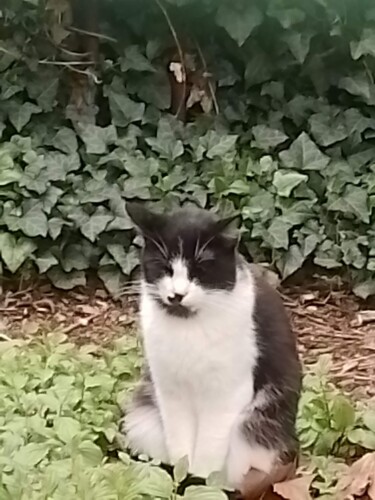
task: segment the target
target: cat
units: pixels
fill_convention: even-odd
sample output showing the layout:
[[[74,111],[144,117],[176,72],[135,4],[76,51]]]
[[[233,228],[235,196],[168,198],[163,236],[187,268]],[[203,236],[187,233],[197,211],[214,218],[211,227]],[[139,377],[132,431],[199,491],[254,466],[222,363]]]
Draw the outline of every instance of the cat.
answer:
[[[253,271],[238,251],[238,236],[232,230],[233,217],[221,219],[206,210],[195,208],[183,208],[170,213],[154,213],[142,204],[127,203],[128,214],[143,237],[142,274],[140,317],[147,367],[122,420],[131,452],[145,455],[173,465],[187,456],[190,474],[205,478],[213,472],[222,472],[229,486],[241,491],[246,474],[253,468],[268,474],[277,463],[283,464],[294,460],[298,452],[295,424],[301,384],[301,369],[294,337],[279,294]]]

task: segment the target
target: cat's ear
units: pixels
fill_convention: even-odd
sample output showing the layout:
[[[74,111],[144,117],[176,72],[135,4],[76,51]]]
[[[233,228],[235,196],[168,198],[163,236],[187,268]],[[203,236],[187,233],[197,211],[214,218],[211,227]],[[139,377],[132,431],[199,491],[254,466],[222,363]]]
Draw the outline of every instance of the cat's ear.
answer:
[[[144,204],[135,202],[127,202],[126,205],[126,209],[129,216],[133,222],[140,232],[144,235],[148,235],[157,233],[160,229],[162,225],[162,215],[155,213],[147,208]]]
[[[238,227],[239,217],[241,216],[237,213],[228,217],[219,219],[216,224],[216,229],[218,233],[222,235],[229,246],[234,248],[238,246],[240,236]]]

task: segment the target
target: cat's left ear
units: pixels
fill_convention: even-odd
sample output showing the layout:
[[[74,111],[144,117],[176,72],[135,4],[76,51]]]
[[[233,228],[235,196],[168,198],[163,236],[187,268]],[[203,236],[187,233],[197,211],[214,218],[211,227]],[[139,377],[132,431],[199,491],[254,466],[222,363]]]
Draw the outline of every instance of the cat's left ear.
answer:
[[[126,205],[126,209],[128,214],[139,231],[145,236],[157,234],[163,224],[163,216],[150,210],[143,204],[136,202],[127,202]]]
[[[238,244],[240,236],[238,226],[240,215],[237,213],[225,218],[220,219],[216,224],[216,229],[218,233],[222,235],[230,246],[236,247]]]

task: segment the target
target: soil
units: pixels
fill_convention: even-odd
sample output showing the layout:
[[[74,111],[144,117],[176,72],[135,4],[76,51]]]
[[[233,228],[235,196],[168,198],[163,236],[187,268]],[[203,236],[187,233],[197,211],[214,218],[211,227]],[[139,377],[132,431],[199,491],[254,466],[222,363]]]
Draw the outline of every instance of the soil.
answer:
[[[344,390],[351,393],[357,399],[375,397],[375,310],[369,311],[369,307],[357,300],[346,291],[318,281],[307,285],[282,288],[280,292],[290,315],[294,329],[297,335],[301,357],[307,363],[314,362],[321,354],[330,353],[333,358],[332,376]],[[5,292],[0,297],[0,339],[27,337],[56,330],[66,333],[70,339],[78,344],[95,343],[106,345],[124,333],[135,334],[137,326],[137,298],[127,295],[120,301],[112,301],[103,290],[94,289],[81,291],[63,292],[43,284],[29,288]]]

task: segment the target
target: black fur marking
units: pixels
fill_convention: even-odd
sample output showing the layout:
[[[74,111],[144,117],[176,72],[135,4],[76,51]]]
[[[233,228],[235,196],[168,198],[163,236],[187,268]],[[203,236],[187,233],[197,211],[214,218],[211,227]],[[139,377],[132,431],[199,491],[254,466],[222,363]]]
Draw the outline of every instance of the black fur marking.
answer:
[[[234,286],[236,278],[236,251],[237,238],[227,234],[227,226],[233,221],[233,217],[221,220],[209,212],[195,208],[175,211],[170,215],[154,214],[142,206],[130,204],[127,208],[130,215],[143,234],[145,242],[142,258],[142,266],[144,278],[148,284],[155,284],[164,276],[170,274],[172,261],[177,258],[182,258],[187,264],[190,280],[196,280],[203,288],[231,290]],[[186,312],[172,308],[170,312],[179,315]]]
[[[295,427],[299,396],[301,390],[302,376],[301,367],[298,357],[295,338],[282,302],[277,292],[261,279],[256,279],[257,291],[254,315],[257,331],[257,342],[260,355],[256,367],[254,381],[254,398],[262,392],[265,398],[265,404],[251,411],[243,426],[243,431],[249,441],[254,442],[269,449],[279,449],[281,460],[290,461],[298,452],[298,443]]]

